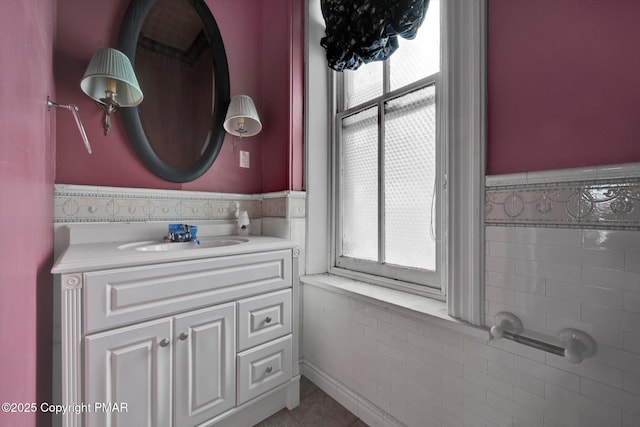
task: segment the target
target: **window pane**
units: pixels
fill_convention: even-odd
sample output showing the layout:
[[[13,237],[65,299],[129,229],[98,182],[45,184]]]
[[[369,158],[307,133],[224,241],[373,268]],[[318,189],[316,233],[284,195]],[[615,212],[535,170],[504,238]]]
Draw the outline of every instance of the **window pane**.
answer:
[[[390,82],[391,90],[394,90],[435,73],[440,70],[440,30],[439,26],[440,13],[438,0],[430,0],[427,14],[413,41],[398,37],[399,47],[390,58]]]
[[[342,255],[362,259],[377,261],[378,255],[378,131],[377,108],[371,108],[345,118],[342,122],[342,164],[341,187],[342,202],[341,206],[342,216]]]
[[[345,96],[345,110],[382,95],[383,87],[383,64],[380,60],[366,64],[355,70],[344,70]]]
[[[435,227],[436,219],[431,217],[435,210],[434,185],[436,176],[435,87],[431,86],[408,94],[386,103],[385,108],[384,184],[385,202],[385,262],[399,265],[426,269],[435,271],[436,261]]]

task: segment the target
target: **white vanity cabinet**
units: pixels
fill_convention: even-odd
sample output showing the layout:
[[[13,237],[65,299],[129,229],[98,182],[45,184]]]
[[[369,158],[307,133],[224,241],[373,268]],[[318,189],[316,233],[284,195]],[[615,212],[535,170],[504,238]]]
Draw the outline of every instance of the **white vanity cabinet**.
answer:
[[[54,391],[62,405],[82,405],[82,409],[65,413],[56,421],[65,426],[136,426],[175,427],[233,425],[257,422],[284,407],[296,407],[299,401],[297,301],[297,249],[287,248],[125,267],[61,273],[56,276],[59,289],[60,336],[61,344],[58,358],[61,369],[61,378]]]

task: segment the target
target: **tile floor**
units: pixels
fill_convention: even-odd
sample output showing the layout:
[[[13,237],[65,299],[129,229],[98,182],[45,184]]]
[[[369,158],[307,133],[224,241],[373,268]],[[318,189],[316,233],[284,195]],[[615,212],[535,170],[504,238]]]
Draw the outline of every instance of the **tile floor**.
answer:
[[[367,427],[367,425],[332,398],[303,376],[300,385],[300,405],[292,410],[284,409],[253,427]]]

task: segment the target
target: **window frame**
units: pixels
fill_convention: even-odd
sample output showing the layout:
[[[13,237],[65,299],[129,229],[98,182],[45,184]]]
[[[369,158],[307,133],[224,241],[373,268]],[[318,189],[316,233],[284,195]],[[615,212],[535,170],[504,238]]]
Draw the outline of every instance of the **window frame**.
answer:
[[[383,62],[383,94],[346,109],[345,88],[346,75],[342,73],[332,73],[336,89],[333,94],[336,111],[332,118],[332,178],[334,182],[332,194],[332,213],[331,265],[330,272],[334,274],[366,281],[393,288],[444,300],[446,291],[443,274],[446,269],[446,253],[444,249],[443,222],[446,217],[446,192],[441,189],[442,183],[440,178],[446,169],[445,156],[441,154],[447,150],[441,148],[440,130],[445,122],[445,113],[440,106],[438,96],[441,84],[440,71],[394,90],[390,91],[390,64],[388,60]],[[436,271],[432,272],[420,269],[359,259],[341,255],[342,217],[340,213],[342,196],[341,191],[342,152],[343,144],[341,123],[344,118],[372,108],[377,108],[378,126],[378,203],[378,244],[379,258],[382,258],[381,249],[384,245],[384,222],[385,218],[384,201],[384,160],[385,104],[408,94],[434,86],[436,113],[436,145],[438,146],[436,160],[436,220]]]
[[[484,195],[486,128],[486,38],[487,0],[444,0],[441,5],[444,23],[441,33],[442,44],[447,46],[442,55],[441,73],[442,85],[438,101],[447,113],[449,121],[439,133],[450,141],[447,157],[448,172],[443,184],[447,189],[449,208],[447,218],[447,255],[449,260],[446,272],[446,299],[447,311],[450,316],[477,325],[483,325],[484,306],[483,302],[484,256]],[[305,261],[305,274],[329,274],[335,264],[332,258],[335,230],[329,215],[334,209],[332,194],[335,189],[335,182],[332,178],[332,162],[333,156],[331,140],[334,131],[331,118],[335,111],[335,80],[332,71],[327,67],[325,53],[319,42],[324,35],[324,25],[319,0],[312,0],[306,3],[305,102],[305,181],[307,192],[307,215]],[[372,283],[393,286],[393,280],[388,283]]]

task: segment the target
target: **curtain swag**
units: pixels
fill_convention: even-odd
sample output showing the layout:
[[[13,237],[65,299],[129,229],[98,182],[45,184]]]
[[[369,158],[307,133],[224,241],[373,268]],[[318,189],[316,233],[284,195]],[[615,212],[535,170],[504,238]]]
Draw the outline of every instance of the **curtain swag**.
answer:
[[[413,39],[427,12],[429,0],[321,0],[321,7],[326,26],[325,34],[320,43],[325,49],[329,67],[337,71],[342,71],[346,69],[355,70],[363,64],[373,61],[386,60],[398,47],[397,36],[409,39]]]

